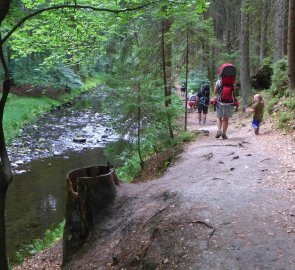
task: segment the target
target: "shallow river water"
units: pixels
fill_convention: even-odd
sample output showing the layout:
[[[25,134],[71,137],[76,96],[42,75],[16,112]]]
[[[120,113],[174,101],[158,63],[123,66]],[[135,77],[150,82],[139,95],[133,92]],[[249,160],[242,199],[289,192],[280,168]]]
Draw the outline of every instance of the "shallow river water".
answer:
[[[7,236],[7,243],[8,255],[13,261],[15,251],[23,244],[31,240],[42,236],[46,230],[56,227],[64,218],[65,188],[66,172],[76,168],[106,163],[102,150],[106,143],[116,140],[116,136],[111,128],[107,117],[100,113],[100,90],[97,91],[85,94],[67,106],[58,109],[38,118],[34,124],[24,128],[22,135],[11,143],[8,148],[15,176],[8,190],[6,210]]]

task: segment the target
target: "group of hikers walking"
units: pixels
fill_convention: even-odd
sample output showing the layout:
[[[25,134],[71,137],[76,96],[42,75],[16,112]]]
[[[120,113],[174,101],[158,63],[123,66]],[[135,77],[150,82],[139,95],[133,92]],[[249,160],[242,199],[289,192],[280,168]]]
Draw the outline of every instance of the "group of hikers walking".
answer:
[[[210,100],[210,85],[206,84],[202,85],[200,90],[196,93],[192,90],[190,92],[187,96],[188,112],[198,111],[198,118],[199,124],[206,124],[206,120],[209,106],[210,104],[214,106],[214,111],[216,111],[217,121],[217,131],[215,137],[217,138],[228,139],[227,135],[227,131],[229,123],[229,118],[233,117],[234,107],[238,110],[239,103],[237,99],[237,88],[235,84],[236,70],[235,66],[229,63],[225,63],[218,68],[218,74],[219,78],[216,83],[214,89],[214,98]],[[259,134],[260,125],[263,119],[264,104],[263,97],[259,94],[255,94],[253,98],[253,105],[245,110],[248,113],[253,113],[252,125],[255,135]],[[181,90],[181,95],[185,97],[186,86],[182,83]]]

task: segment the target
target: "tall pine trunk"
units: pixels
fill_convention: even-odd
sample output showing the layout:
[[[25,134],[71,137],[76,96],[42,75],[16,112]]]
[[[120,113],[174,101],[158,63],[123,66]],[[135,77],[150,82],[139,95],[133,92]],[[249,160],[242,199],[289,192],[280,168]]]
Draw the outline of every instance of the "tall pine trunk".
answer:
[[[248,21],[249,23],[248,15],[246,12],[247,4],[247,0],[242,0],[241,3],[241,23],[240,28],[241,26],[240,37],[240,62],[241,64],[240,71],[241,93],[243,102],[243,106],[246,107],[248,104],[248,92],[249,94],[251,88],[250,77],[249,53],[249,32]]]
[[[230,12],[229,8],[226,7],[228,6],[225,6],[225,35],[226,47],[226,51],[229,55],[231,52],[231,27]],[[228,5],[228,2],[225,4]]]
[[[295,94],[295,49],[294,51],[295,45],[295,0],[289,0],[289,7],[288,28],[288,71],[289,89],[291,93]]]
[[[186,132],[187,128],[187,96],[188,76],[189,52],[189,31],[187,26],[186,33],[186,45],[185,62],[185,84],[186,88],[185,93],[185,125],[184,129]]]
[[[141,148],[141,120],[142,122],[141,115],[141,110],[142,106],[141,101],[141,87],[140,83],[138,83],[137,88],[137,97],[138,101],[137,108],[138,121],[137,126],[138,124],[137,131],[137,142],[138,154],[140,162],[140,165],[143,170],[144,167],[144,162],[142,157]]]
[[[284,38],[283,40],[284,32],[284,27],[283,29],[284,23],[284,15],[285,9],[284,0],[275,0],[275,28],[274,33],[275,39],[274,58],[274,60],[275,62],[283,58],[284,54],[284,46],[283,48],[284,42]]]
[[[283,23],[283,56],[286,56],[288,52],[288,44],[287,46],[288,40],[288,22],[289,4],[289,0],[284,0],[284,6]]]
[[[267,0],[262,0],[261,7],[261,20],[260,33],[261,31],[260,40],[260,64],[262,64],[263,60],[266,58],[267,54],[267,36],[268,24],[266,23],[268,19],[268,15],[269,11],[268,5],[269,5]]]
[[[170,30],[171,25],[171,21],[170,20],[165,18],[162,23],[162,51],[163,73],[164,89],[165,101],[165,107],[168,109],[171,104],[171,99],[172,79],[172,65],[171,67],[172,46],[170,41],[166,42],[165,36]],[[170,115],[170,114],[167,110],[167,120],[170,137],[173,138],[174,136],[172,126],[172,121]]]

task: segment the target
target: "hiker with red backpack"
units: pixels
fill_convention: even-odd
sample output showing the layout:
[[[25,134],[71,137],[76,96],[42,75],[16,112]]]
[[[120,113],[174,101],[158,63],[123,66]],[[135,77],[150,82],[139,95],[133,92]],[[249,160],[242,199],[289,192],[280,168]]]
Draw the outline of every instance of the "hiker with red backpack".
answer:
[[[233,117],[233,110],[235,99],[236,90],[234,85],[236,74],[236,70],[235,66],[229,63],[224,63],[226,64],[221,65],[218,70],[218,74],[220,78],[216,83],[215,87],[214,92],[217,96],[216,102],[217,124],[218,129],[215,137],[218,138],[222,137],[224,139],[228,139],[226,132],[228,128],[229,122],[229,118]]]

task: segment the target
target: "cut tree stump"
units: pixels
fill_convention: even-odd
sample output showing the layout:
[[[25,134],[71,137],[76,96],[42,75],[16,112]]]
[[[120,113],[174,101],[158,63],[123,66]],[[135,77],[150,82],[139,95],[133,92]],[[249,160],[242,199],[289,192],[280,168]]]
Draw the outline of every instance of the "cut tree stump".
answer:
[[[94,224],[99,222],[99,213],[107,207],[115,199],[116,193],[116,189],[115,185],[119,185],[119,181],[114,170],[109,164],[105,166],[101,165],[75,169],[69,172],[66,179],[67,187],[66,215],[65,220],[65,225],[63,235],[63,266],[67,264],[84,243],[88,235]]]

